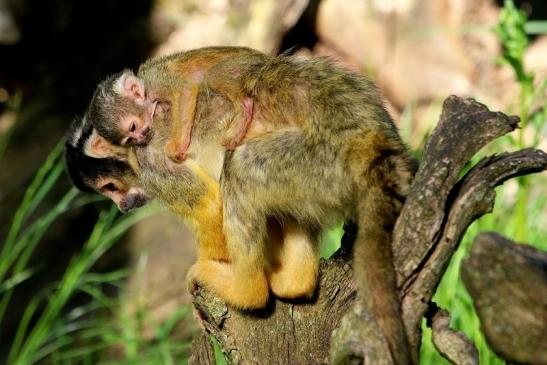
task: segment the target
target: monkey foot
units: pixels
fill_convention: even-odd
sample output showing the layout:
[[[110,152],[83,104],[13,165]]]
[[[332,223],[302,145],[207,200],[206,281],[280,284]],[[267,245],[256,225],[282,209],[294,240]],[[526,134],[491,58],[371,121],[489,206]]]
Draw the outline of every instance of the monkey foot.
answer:
[[[229,304],[237,308],[247,310],[262,308],[266,306],[269,296],[269,288],[263,271],[256,272],[256,275],[236,275],[231,265],[227,263],[211,260],[199,261],[191,267],[187,276],[188,282],[188,289],[193,295],[201,285],[215,292],[221,298]]]
[[[274,271],[269,274],[268,280],[272,291],[277,297],[286,299],[307,298],[311,298],[314,294],[317,283],[317,271],[312,267],[304,267],[307,265],[303,265],[299,268],[292,268],[289,270],[284,270]]]

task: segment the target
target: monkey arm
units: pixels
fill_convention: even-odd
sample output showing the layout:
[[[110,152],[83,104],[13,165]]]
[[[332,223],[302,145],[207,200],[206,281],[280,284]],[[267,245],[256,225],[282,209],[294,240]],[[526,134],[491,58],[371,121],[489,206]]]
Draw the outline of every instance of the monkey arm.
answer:
[[[242,82],[238,77],[233,75],[233,73],[240,74],[241,70],[234,71],[233,59],[219,64],[209,70],[204,80],[205,85],[212,90],[228,98],[234,107],[235,114],[229,128],[226,131],[223,138],[223,145],[229,149],[233,149],[241,144],[247,133],[251,124],[253,117],[253,112],[254,100],[250,97],[246,96],[244,92]]]
[[[222,203],[219,189],[219,183],[215,180],[200,166],[193,159],[185,159],[183,166],[191,171],[197,180],[198,184],[193,184],[184,189],[185,183],[181,182],[181,190],[176,192],[177,199],[168,203],[170,210],[183,219],[186,224],[190,227],[196,237],[198,256],[198,261],[214,260],[221,261],[229,261],[223,231],[223,216]],[[192,200],[192,204],[188,204],[188,199]]]
[[[173,90],[171,104],[171,129],[170,138],[165,147],[165,151],[168,157],[174,162],[182,162],[185,158],[185,154],[191,142],[191,135],[195,117],[198,89],[198,84],[186,84],[179,90]]]

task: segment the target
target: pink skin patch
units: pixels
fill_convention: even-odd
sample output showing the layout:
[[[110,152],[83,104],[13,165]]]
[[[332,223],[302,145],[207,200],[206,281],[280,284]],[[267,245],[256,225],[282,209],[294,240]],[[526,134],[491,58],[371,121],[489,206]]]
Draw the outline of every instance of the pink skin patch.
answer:
[[[191,141],[192,123],[185,125],[182,132],[182,138],[178,153],[177,154],[176,159],[179,161],[184,161],[186,158],[186,153],[189,147]]]
[[[253,98],[245,97],[242,102],[244,113],[244,123],[238,122],[238,123],[235,135],[231,138],[225,141],[224,144],[227,149],[235,149],[243,140],[250,126],[253,116],[253,109],[254,103]]]
[[[157,100],[156,100],[152,102],[146,103],[145,110],[145,118],[144,122],[146,127],[147,125],[149,128],[152,124],[154,116],[155,115],[158,102]]]

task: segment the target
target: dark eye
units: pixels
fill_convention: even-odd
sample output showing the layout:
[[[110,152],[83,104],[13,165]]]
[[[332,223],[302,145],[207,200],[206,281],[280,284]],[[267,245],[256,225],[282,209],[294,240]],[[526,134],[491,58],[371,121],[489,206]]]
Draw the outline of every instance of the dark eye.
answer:
[[[129,132],[134,132],[136,129],[136,123],[134,122],[132,122],[129,129],[131,131]]]
[[[112,183],[107,183],[100,189],[103,191],[107,191],[114,192],[118,191],[118,189],[116,185]]]
[[[123,145],[127,145],[129,146],[134,144],[135,140],[134,138],[130,137],[129,137],[121,144]]]

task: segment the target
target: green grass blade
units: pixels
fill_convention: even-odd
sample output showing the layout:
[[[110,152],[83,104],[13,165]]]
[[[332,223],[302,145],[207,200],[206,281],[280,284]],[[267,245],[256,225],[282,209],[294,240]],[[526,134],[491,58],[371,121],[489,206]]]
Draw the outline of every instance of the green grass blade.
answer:
[[[37,310],[39,304],[42,298],[40,297],[34,297],[27,306],[19,324],[11,346],[7,361],[7,364],[11,364],[15,362],[13,360],[17,353],[19,352],[29,325],[30,321],[35,314]]]
[[[17,275],[24,270],[38,242],[53,221],[61,214],[66,211],[70,203],[77,194],[77,190],[72,187],[65,195],[47,215],[40,218],[34,225],[34,229],[30,230],[31,234],[25,235],[12,246],[12,250],[4,253],[0,258],[0,283],[4,283],[6,274],[11,265],[14,265],[12,276]],[[13,287],[5,292],[0,301],[0,323],[2,323],[7,307],[11,299]]]
[[[87,272],[91,267],[113,244],[124,232],[134,224],[154,213],[154,210],[146,210],[115,220],[118,214],[114,205],[107,213],[101,214],[81,254],[77,255],[69,264],[64,276],[59,283],[56,291],[51,295],[43,312],[22,346],[15,360],[14,364],[24,364],[33,363],[39,360],[43,354],[40,350],[51,337],[51,331],[55,321],[60,315],[62,309],[70,298],[81,286]]]
[[[35,267],[33,268],[29,268],[21,271],[7,279],[4,282],[0,283],[0,295],[1,295],[8,291],[13,289],[14,287],[27,280],[38,272],[39,268]]]
[[[54,169],[56,164],[60,163],[58,160],[61,155],[63,148],[63,141],[60,141],[50,153],[36,174],[35,177],[26,191],[22,201],[15,214],[2,250],[0,256],[3,256],[6,252],[10,251],[25,220],[30,214],[32,212],[29,208],[34,207],[38,204],[35,201],[36,197],[36,193],[40,188],[50,171]]]

